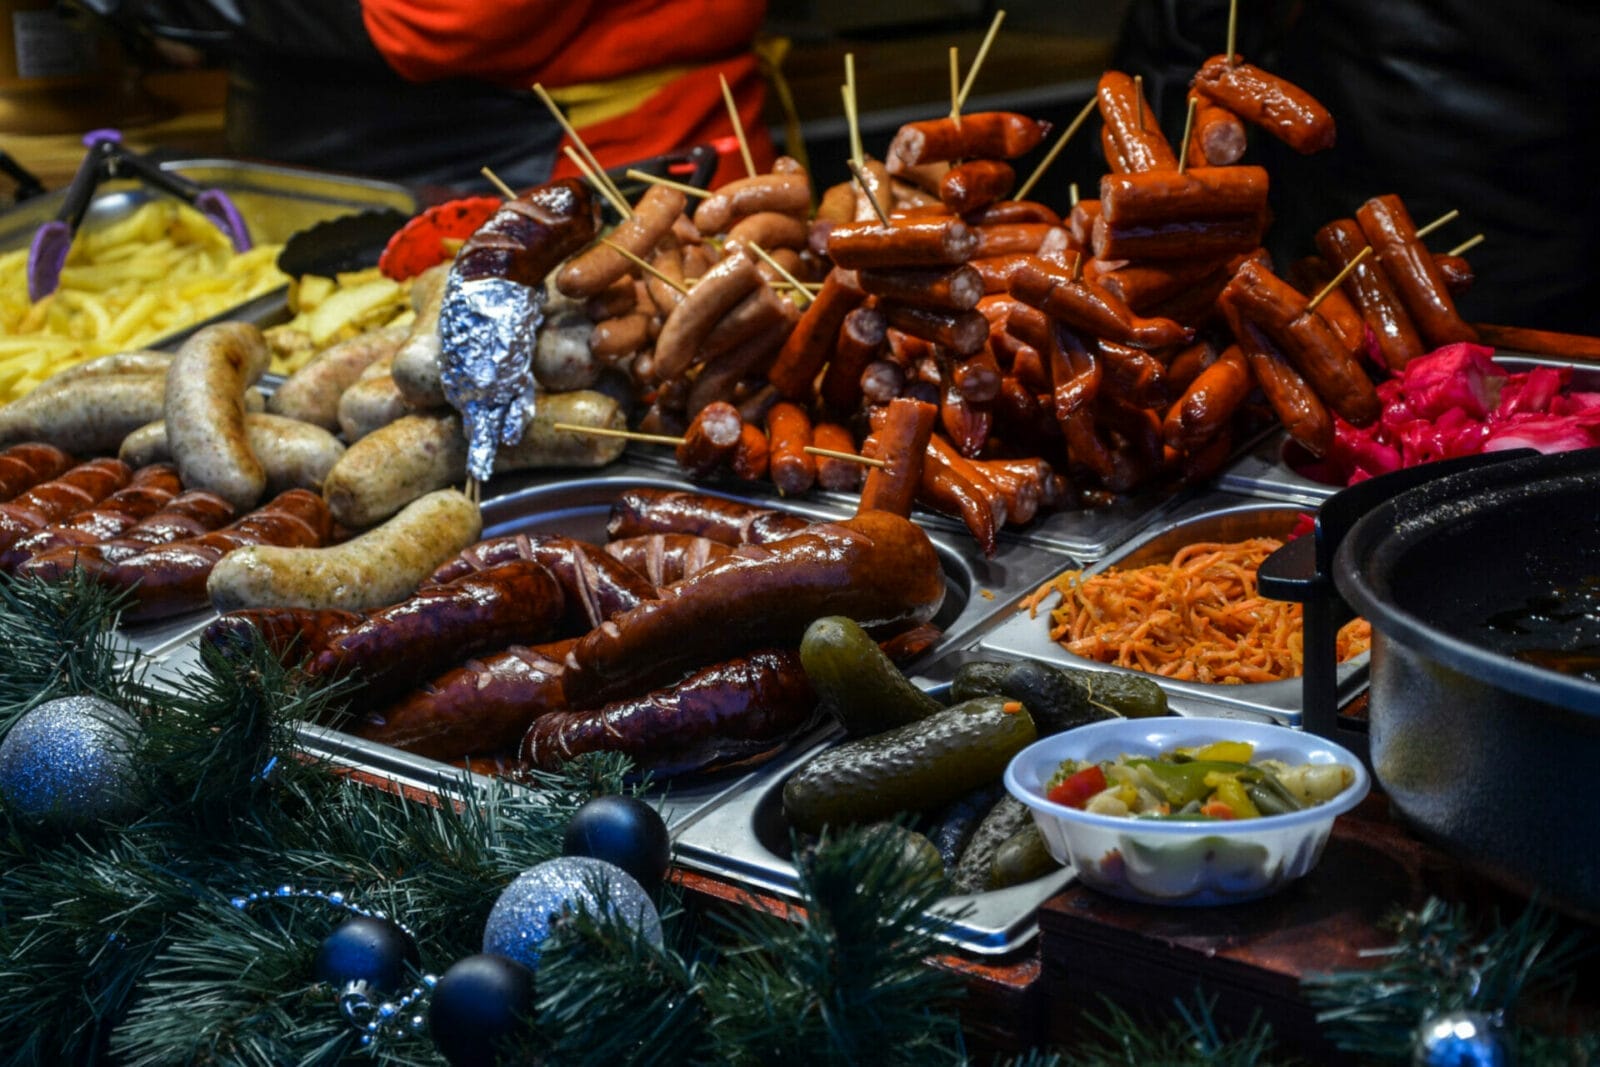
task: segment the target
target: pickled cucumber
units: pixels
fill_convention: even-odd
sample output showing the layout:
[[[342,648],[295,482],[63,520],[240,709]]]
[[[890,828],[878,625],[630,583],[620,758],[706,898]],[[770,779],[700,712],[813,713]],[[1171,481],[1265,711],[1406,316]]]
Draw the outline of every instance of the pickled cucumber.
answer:
[[[1013,663],[992,661],[976,661],[963,664],[953,678],[951,686],[951,699],[958,702],[981,696],[1002,694],[1002,680]]]
[[[926,836],[939,852],[946,868],[953,872],[964,848],[984,816],[1005,792],[1001,782],[993,782],[971,791],[932,814],[930,827],[926,830]]]
[[[1136,675],[1110,671],[1064,668],[1030,660],[1009,663],[982,661],[962,665],[952,683],[952,694],[962,699],[985,694],[1003,695],[1027,705],[1042,735],[1057,733],[1087,723],[1122,716],[1137,718],[1165,715],[1168,711],[1165,693],[1154,680]]]
[[[927,717],[943,707],[937,700],[911,683],[882,651],[876,642],[854,621],[839,615],[816,619],[806,630],[800,648],[801,663],[822,705],[836,716],[850,737],[868,737]]]
[[[991,861],[986,888],[992,891],[1023,883],[1049,874],[1062,866],[1051,854],[1036,821],[1030,820],[1016,833],[1000,844]]]
[[[977,893],[986,891],[994,859],[1001,845],[1024,827],[1031,819],[1030,810],[1020,801],[1007,794],[990,809],[969,841],[950,879],[955,890],[962,893]]]
[[[1160,717],[1170,713],[1165,692],[1153,679],[1136,674],[1105,670],[1077,672],[1085,676],[1091,702],[1098,706],[1110,709],[1128,718]]]
[[[783,790],[784,812],[792,824],[804,832],[818,832],[823,826],[880,821],[898,813],[938,807],[1000,777],[1011,757],[1038,737],[1035,725],[1027,711],[1002,697],[984,697],[942,709],[925,719],[873,736],[845,742],[816,756],[788,779]]]

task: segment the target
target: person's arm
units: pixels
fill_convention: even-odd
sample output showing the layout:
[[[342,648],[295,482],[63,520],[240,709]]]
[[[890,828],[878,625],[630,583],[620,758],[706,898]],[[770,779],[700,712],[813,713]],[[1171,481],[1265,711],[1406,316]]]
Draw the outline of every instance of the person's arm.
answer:
[[[125,31],[184,43],[218,59],[267,52],[348,64],[383,65],[383,60],[368,37],[358,0],[185,0],[72,0],[79,6]]]

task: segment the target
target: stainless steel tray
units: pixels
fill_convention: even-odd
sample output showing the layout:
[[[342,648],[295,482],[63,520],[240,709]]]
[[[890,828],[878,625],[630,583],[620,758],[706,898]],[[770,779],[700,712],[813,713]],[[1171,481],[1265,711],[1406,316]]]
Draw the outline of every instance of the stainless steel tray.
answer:
[[[1231,541],[1266,535],[1282,537],[1305,509],[1290,503],[1217,496],[1193,501],[1170,519],[1084,571],[1094,575],[1112,566],[1129,567],[1170,559],[1175,550],[1192,542],[1212,540]],[[1147,675],[1163,687],[1177,713],[1238,716],[1299,726],[1302,712],[1302,685],[1299,677],[1274,682],[1230,685],[1201,683]],[[1045,661],[1075,668],[1137,673],[1070,654],[1048,636],[1048,611],[1056,599],[1042,601],[1036,617],[1020,611],[984,634],[978,643],[980,650]],[[1338,673],[1338,699],[1342,705],[1366,683],[1368,657],[1365,653],[1340,666]]]
[[[788,776],[824,747],[839,740],[840,734],[833,731],[785,762],[773,764],[752,775],[688,827],[677,839],[675,860],[685,866],[788,899],[798,898],[798,874],[789,856],[789,826],[782,813],[781,787]],[[979,955],[1005,955],[1027,944],[1038,933],[1037,910],[1043,902],[1062,890],[1075,876],[1070,867],[1017,886],[991,892],[951,895],[934,912],[950,922],[939,938],[951,946]]]
[[[1218,477],[1215,487],[1220,491],[1297,502],[1315,507],[1344,487],[1314,480],[1298,473],[1285,457],[1290,443],[1287,434],[1280,430],[1265,436],[1227,467]],[[1501,349],[1492,357],[1496,363],[1516,372],[1522,372],[1541,366],[1572,369],[1571,388],[1577,391],[1600,391],[1600,367]]]
[[[687,490],[783,508],[813,519],[840,518],[848,511],[815,501],[773,501],[711,490],[679,478],[668,478],[622,461],[602,475],[573,478],[570,471],[526,475],[493,482],[482,508],[485,538],[516,532],[555,533],[603,544],[610,506],[623,489],[640,486]],[[1018,595],[1066,564],[1064,556],[1024,546],[1005,546],[993,561],[977,558],[967,543],[932,537],[947,576],[947,598],[935,621],[946,632],[930,656],[969,638],[990,617],[997,599]],[[302,740],[310,752],[376,775],[444,795],[487,784],[488,778],[468,774],[455,765],[414,755],[325,727],[302,726]],[[197,665],[199,633],[216,615],[206,611],[127,632],[128,640],[148,656],[154,678],[175,677]],[[703,809],[743,781],[740,772],[684,777],[662,782],[653,792],[671,828],[676,830],[699,816]]]
[[[417,200],[409,190],[397,184],[292,167],[216,158],[170,160],[160,165],[203,186],[222,189],[237,206],[257,244],[278,244],[315,223],[365,210],[390,208],[410,214],[417,210]],[[32,198],[0,216],[0,252],[28,247],[38,226],[54,219],[65,198],[64,189]],[[101,184],[81,224],[86,227],[110,223],[165,194],[133,180],[112,180]],[[243,320],[265,325],[288,318],[286,286],[168,335],[151,347],[171,349],[196,330],[212,322]]]

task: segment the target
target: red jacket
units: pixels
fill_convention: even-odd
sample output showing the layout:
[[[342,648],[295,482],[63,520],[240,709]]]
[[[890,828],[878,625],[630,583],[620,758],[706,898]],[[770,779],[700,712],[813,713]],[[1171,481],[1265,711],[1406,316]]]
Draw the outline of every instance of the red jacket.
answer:
[[[677,75],[646,94],[625,113],[578,126],[585,143],[605,167],[611,167],[677,149],[730,137],[733,131],[721,93],[719,74],[728,80],[759,167],[771,165],[772,147],[760,120],[765,87],[750,44],[764,16],[764,0],[380,0],[361,0],[364,24],[376,48],[399,75],[415,82],[468,76],[523,90],[538,82],[549,89],[611,82],[654,71]],[[717,181],[743,174],[736,149],[724,155]],[[572,167],[562,157],[555,173],[571,173]]]

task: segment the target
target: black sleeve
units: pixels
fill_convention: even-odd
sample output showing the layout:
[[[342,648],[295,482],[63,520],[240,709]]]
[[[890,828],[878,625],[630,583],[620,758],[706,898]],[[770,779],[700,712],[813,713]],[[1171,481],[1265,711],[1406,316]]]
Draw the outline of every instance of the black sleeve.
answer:
[[[220,61],[267,54],[296,58],[329,60],[364,67],[384,67],[382,59],[366,33],[358,0],[74,0],[78,5],[122,30],[183,42]]]

